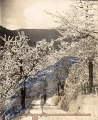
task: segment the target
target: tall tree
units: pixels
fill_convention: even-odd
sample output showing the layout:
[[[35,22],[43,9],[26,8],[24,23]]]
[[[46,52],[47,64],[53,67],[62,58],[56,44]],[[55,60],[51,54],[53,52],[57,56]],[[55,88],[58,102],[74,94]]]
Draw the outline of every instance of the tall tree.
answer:
[[[96,11],[95,6],[95,2],[93,1],[77,1],[79,2],[73,1],[69,1],[71,2],[69,11],[65,12],[64,10],[62,13],[58,12],[55,13],[58,13],[54,15],[54,14],[48,12],[48,14],[49,14],[57,18],[56,22],[60,23],[61,24],[58,28],[58,29],[64,36],[64,38],[70,40],[71,42],[68,47],[68,49],[64,49],[67,54],[75,55],[79,55],[86,63],[87,60],[88,70],[89,68],[88,72],[89,76],[88,78],[90,87],[90,92],[92,92],[93,82],[93,64],[95,60],[95,59],[98,55],[98,53],[97,55],[98,50],[96,49],[98,44],[96,37],[94,34],[94,33],[96,22],[94,18]],[[65,47],[63,42],[62,48],[66,48]]]

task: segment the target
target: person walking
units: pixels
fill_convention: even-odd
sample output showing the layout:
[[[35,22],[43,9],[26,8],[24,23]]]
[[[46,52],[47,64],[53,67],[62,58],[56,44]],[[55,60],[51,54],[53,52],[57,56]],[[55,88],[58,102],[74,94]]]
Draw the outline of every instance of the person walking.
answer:
[[[45,104],[47,99],[47,95],[45,91],[43,91],[43,93],[41,95],[41,100],[40,104],[42,112],[42,115],[44,113],[43,110],[43,108]]]

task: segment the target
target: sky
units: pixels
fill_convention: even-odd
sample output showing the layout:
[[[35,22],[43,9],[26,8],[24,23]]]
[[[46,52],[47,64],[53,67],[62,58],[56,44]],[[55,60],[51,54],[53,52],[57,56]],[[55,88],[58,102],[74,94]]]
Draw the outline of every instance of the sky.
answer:
[[[56,13],[56,11],[60,12],[69,10],[70,8],[70,4],[69,0],[0,0],[0,17],[1,15],[0,24],[1,25],[9,29],[17,29],[21,28],[30,29],[44,29],[53,28],[58,26],[58,24],[54,22],[54,18],[50,15],[45,12],[45,11],[50,12],[54,14]]]

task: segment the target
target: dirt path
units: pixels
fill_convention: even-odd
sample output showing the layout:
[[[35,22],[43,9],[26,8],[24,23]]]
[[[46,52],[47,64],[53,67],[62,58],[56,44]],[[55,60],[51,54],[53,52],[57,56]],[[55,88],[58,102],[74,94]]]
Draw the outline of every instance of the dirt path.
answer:
[[[88,95],[84,100],[84,104],[82,105],[80,110],[78,111],[81,112],[83,113],[84,111],[85,113],[89,112],[92,116],[97,118],[97,120],[98,120],[98,96],[91,94],[92,95]]]
[[[57,116],[59,115],[55,116],[45,116],[47,115],[42,116],[38,116],[38,118],[35,117],[37,116],[33,117],[33,120],[98,120],[98,96],[96,97],[97,96],[88,95],[84,100],[84,104],[82,105],[80,111],[79,109],[79,113],[89,113],[92,115],[90,116],[69,116],[71,115],[67,116]],[[68,113],[62,110],[56,106],[50,105],[51,101],[51,99],[48,99],[47,103],[44,107],[44,112],[47,114],[68,114]],[[30,113],[34,115],[37,114],[41,114],[40,101],[36,101],[35,104],[34,108],[29,111]],[[32,117],[30,116],[24,116],[23,118],[22,116],[20,120],[32,120]]]

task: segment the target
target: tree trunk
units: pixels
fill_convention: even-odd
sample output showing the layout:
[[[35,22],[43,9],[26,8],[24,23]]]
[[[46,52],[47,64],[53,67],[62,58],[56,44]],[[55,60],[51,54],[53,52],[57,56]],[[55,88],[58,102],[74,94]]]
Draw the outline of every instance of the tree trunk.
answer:
[[[90,59],[89,58],[89,63],[88,68],[89,66],[89,87],[90,93],[92,93],[93,83],[93,61]]]
[[[22,109],[25,109],[25,100],[26,92],[26,88],[25,87],[21,89],[21,105]]]

